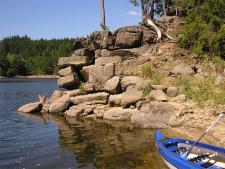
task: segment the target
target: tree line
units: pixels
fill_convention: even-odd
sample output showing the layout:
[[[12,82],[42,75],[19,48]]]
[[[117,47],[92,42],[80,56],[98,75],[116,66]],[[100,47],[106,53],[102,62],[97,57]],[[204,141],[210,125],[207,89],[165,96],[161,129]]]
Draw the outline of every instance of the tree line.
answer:
[[[54,74],[57,70],[57,62],[59,57],[67,56],[73,52],[73,44],[76,39],[71,39],[67,38],[63,39],[57,39],[47,40],[43,39],[37,40],[33,40],[26,36],[22,37],[18,36],[13,36],[11,37],[7,37],[0,41],[0,76],[12,77],[16,75],[27,75],[50,74]]]

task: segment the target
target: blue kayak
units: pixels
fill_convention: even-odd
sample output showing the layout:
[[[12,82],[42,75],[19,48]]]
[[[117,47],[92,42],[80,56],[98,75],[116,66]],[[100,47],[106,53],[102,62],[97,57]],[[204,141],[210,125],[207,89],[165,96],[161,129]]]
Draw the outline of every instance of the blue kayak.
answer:
[[[194,143],[194,141],[191,141],[178,138],[166,138],[160,131],[156,131],[155,134],[155,141],[158,149],[163,159],[167,166],[171,169],[225,169],[225,149],[215,146],[207,144],[201,143],[197,143],[195,147],[191,150],[190,154],[186,157],[182,157],[182,153],[183,155]]]

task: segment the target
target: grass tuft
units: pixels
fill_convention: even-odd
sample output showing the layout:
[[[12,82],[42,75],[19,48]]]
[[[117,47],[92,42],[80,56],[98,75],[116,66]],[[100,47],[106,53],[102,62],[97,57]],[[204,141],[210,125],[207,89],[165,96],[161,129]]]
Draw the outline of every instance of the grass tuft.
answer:
[[[148,79],[151,79],[153,84],[160,84],[162,79],[162,76],[160,72],[156,69],[152,67],[150,67],[152,66],[148,64],[144,64],[143,66],[142,64],[141,71],[141,77]]]

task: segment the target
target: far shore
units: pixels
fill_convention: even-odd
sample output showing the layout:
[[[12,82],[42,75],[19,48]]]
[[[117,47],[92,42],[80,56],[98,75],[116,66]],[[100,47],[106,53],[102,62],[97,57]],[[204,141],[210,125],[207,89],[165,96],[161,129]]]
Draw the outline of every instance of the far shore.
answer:
[[[59,77],[56,75],[31,75],[27,76],[16,76],[12,78],[21,78],[34,79],[38,78],[43,79],[56,79]],[[0,76],[0,79],[7,78],[9,77],[6,77]]]

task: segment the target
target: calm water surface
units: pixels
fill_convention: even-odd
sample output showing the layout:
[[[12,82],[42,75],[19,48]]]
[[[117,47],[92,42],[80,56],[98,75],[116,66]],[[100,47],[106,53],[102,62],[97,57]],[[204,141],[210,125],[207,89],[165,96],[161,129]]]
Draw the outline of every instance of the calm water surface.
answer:
[[[105,169],[166,169],[166,168],[157,151],[154,144],[153,131],[137,129],[134,129],[130,124],[111,122],[95,121],[80,119],[67,119],[61,116],[53,115],[35,115],[21,114],[16,112],[17,108],[26,103],[38,100],[38,95],[43,95],[50,96],[53,90],[57,87],[56,80],[24,79],[0,79],[0,169],[11,169],[16,168],[37,169],[41,168],[46,169],[62,169],[73,168],[90,169],[94,168]]]

